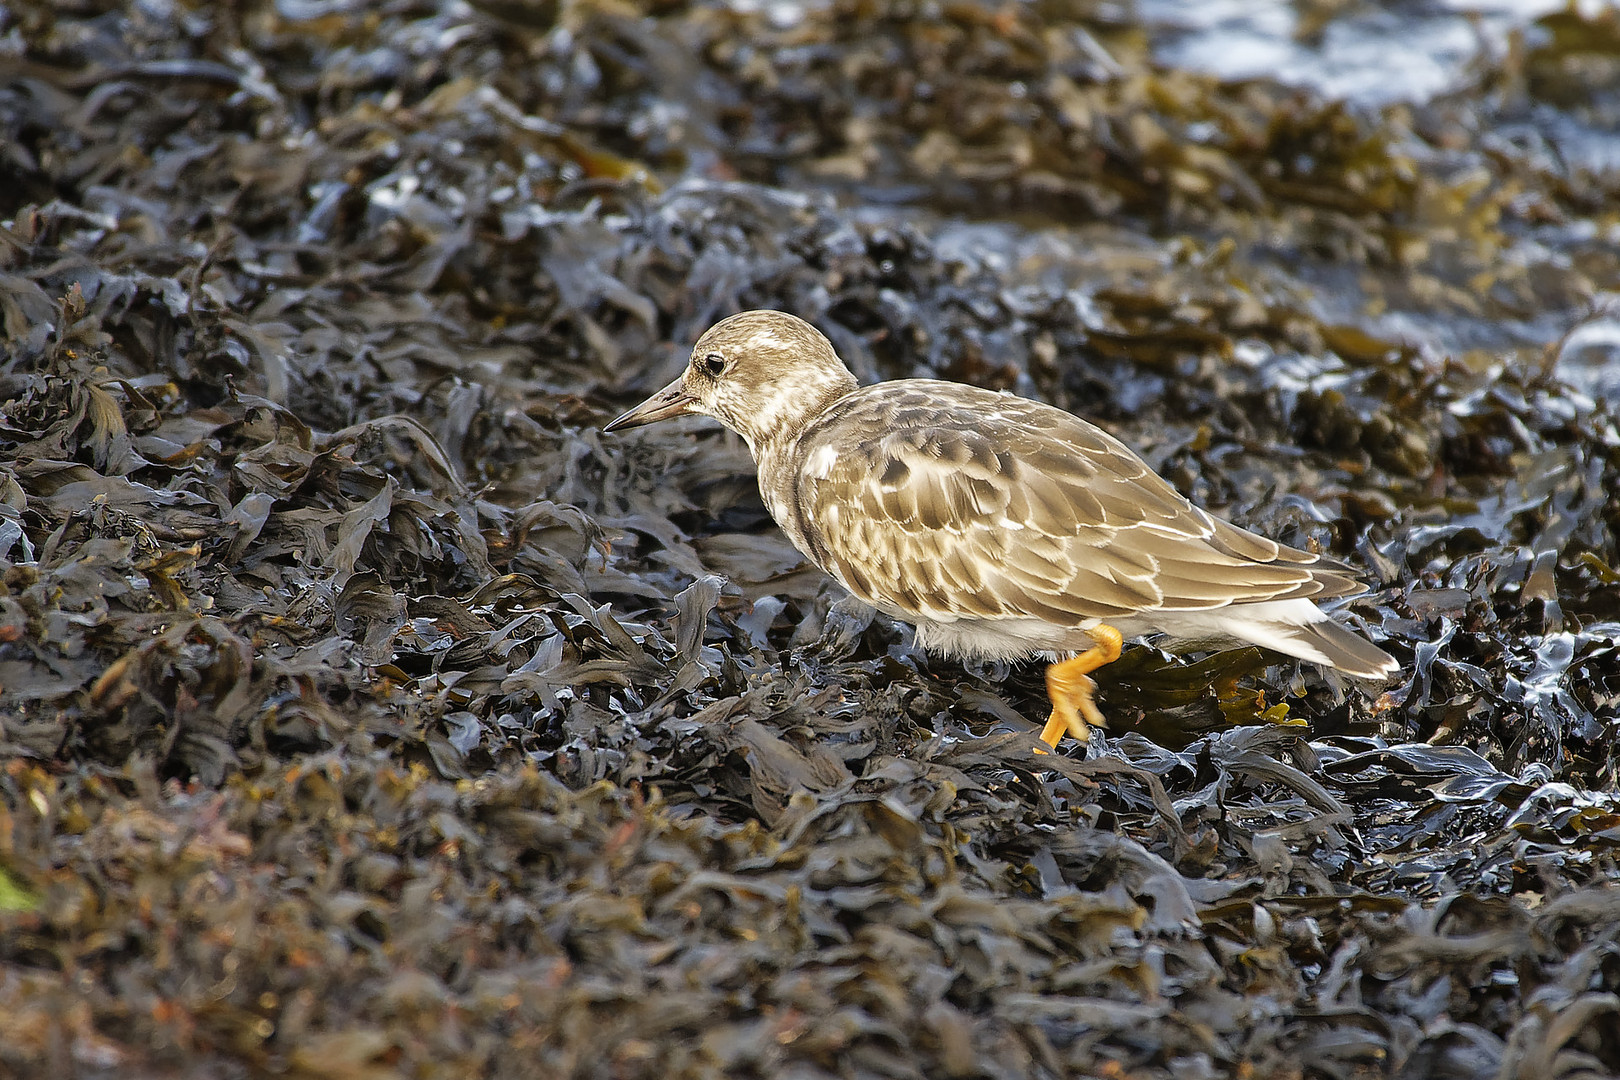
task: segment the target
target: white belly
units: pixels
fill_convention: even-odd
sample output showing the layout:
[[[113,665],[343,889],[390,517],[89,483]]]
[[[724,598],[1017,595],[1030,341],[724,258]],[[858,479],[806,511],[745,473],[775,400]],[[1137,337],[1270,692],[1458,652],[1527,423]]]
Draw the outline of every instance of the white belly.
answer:
[[[1065,655],[1085,650],[1096,644],[1084,628],[1097,625],[1100,620],[1088,620],[1080,627],[1066,627],[1029,617],[983,618],[966,617],[947,622],[917,617],[898,612],[891,612],[895,617],[915,625],[917,645],[926,651],[949,657],[991,660],[1018,660],[1037,654]]]

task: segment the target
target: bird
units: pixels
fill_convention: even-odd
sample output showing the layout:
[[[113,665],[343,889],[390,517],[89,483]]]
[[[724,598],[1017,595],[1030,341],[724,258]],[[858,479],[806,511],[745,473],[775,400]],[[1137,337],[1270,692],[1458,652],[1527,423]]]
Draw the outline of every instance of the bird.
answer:
[[[1362,679],[1381,679],[1397,670],[1396,659],[1333,619],[1317,602],[1365,592],[1354,568],[1320,554],[1297,550],[1222,520],[1189,501],[1121,441],[1091,423],[1047,403],[956,382],[910,378],[860,386],[827,338],[810,323],[785,312],[756,309],[724,318],[698,337],[685,370],[665,387],[603,427],[612,433],[688,414],[706,415],[742,437],[756,462],[760,495],[774,520],[799,551],[857,599],[914,627],[918,648],[952,658],[1014,661],[1044,657],[1051,712],[1039,738],[1055,750],[1065,733],[1083,744],[1104,721],[1090,674],[1119,657],[1125,639],[1153,635],[1197,645],[1252,643]]]

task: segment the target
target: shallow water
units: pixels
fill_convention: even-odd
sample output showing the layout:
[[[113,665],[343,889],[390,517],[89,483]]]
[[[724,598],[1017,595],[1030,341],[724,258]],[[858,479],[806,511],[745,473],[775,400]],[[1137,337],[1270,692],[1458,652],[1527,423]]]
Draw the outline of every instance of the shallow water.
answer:
[[[1163,63],[1205,71],[1226,79],[1269,78],[1363,106],[1379,107],[1399,102],[1421,103],[1463,87],[1478,61],[1505,53],[1512,33],[1524,31],[1539,17],[1565,8],[1564,0],[1443,0],[1435,2],[1312,4],[1279,0],[1137,0],[1133,7],[1140,18],[1155,29],[1155,56]]]

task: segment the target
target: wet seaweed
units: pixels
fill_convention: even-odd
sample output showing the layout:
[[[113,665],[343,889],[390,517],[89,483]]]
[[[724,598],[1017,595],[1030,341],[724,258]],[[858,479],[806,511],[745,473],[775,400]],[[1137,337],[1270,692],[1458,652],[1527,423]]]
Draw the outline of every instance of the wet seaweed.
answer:
[[[1150,35],[1111,9],[841,4],[797,13],[673,5],[396,3],[10,6],[0,22],[0,1070],[22,1075],[971,1076],[1596,1076],[1616,1073],[1620,619],[1620,449],[1599,300],[1620,285],[1606,223],[1615,167],[1549,151],[1549,116],[1599,129],[1613,118],[1613,15],[1549,14],[1461,92],[1374,115],[1265,80],[1229,82],[1152,63]],[[1041,396],[1107,425],[1200,503],[1280,539],[1357,561],[1374,587],[1345,613],[1403,662],[1403,675],[1373,694],[1252,649],[1183,659],[1137,644],[1099,679],[1115,729],[1082,757],[1034,752],[1045,697],[1036,672],[930,659],[892,622],[853,608],[774,531],[737,442],[700,425],[603,439],[599,424],[678,369],[683,345],[721,314],[756,305],[789,309],[821,325],[863,379],[930,374]]]

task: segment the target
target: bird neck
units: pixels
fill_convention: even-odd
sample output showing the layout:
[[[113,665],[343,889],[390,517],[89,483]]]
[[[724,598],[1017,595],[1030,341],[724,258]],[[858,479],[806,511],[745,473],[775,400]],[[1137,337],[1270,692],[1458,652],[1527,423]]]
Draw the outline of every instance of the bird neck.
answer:
[[[796,442],[803,431],[833,406],[858,388],[854,376],[841,367],[835,372],[815,372],[813,377],[800,376],[792,381],[779,383],[769,395],[763,395],[761,409],[735,427],[747,443],[756,460],[761,462],[763,454],[778,457]]]
[[[800,474],[807,448],[804,441],[807,431],[815,424],[836,413],[838,404],[847,399],[858,388],[852,376],[846,376],[846,382],[808,400],[802,400],[791,416],[783,417],[760,438],[748,440],[750,450],[756,462],[760,492],[769,512],[797,547],[820,566],[823,561],[812,548],[806,534],[798,503]]]

